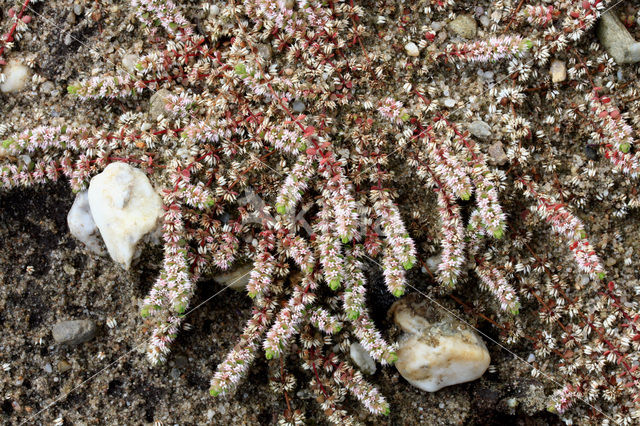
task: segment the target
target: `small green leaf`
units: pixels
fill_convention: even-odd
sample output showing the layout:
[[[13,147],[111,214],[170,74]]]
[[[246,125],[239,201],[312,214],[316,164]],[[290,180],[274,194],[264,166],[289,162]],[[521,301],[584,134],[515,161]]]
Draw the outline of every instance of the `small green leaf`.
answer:
[[[218,396],[221,392],[221,390],[217,388],[210,388],[209,393],[210,391],[210,395],[214,397]]]
[[[393,293],[394,297],[398,298],[402,296],[404,293],[404,289],[400,288],[398,288],[393,291]]]
[[[349,242],[349,237],[345,235],[341,237],[342,243],[345,244]]]
[[[404,114],[400,116],[401,120],[406,122],[407,121],[410,119],[410,115],[408,113],[404,113]]]
[[[533,43],[531,40],[527,39],[526,39],[522,41],[520,45],[520,49],[523,50],[529,49],[533,47]]]
[[[387,361],[391,364],[394,364],[398,359],[398,357],[396,353],[395,352],[391,352],[389,356]]]
[[[602,280],[605,278],[605,274],[604,272],[600,272],[599,274],[598,272],[598,277],[601,281]]]
[[[146,306],[141,309],[140,313],[142,317],[143,318],[147,318],[149,315],[149,308],[150,307]]]
[[[237,74],[241,77],[243,77],[247,75],[246,67],[244,64],[240,63],[234,67],[236,74]]]
[[[277,203],[279,204],[276,204],[276,211],[280,214],[285,214],[287,210],[285,205],[281,203]]]
[[[273,359],[275,355],[275,352],[273,350],[269,349],[268,348],[265,352],[265,355],[268,360]]]
[[[78,90],[79,90],[79,86],[73,85],[69,85],[67,88],[68,95],[69,94],[73,95],[77,94]]]
[[[141,71],[145,68],[144,67],[141,63],[137,63],[135,66],[136,69],[140,71]]]
[[[403,266],[405,270],[410,270],[414,265],[412,261],[407,261],[403,263]]]
[[[499,229],[494,230],[493,234],[494,238],[499,239],[503,238],[504,232],[502,228],[497,228]]]
[[[465,192],[460,195],[460,196],[462,200],[466,200],[465,201],[470,199],[471,195],[469,192]]]
[[[357,320],[360,315],[359,311],[353,310],[352,310],[347,313],[347,317],[350,321],[354,321]]]
[[[624,143],[619,146],[620,151],[624,153],[628,153],[631,147],[632,146],[628,143]]]
[[[172,23],[169,23],[169,28],[172,30],[176,30],[178,28],[178,24],[174,22],[170,22]]]
[[[3,149],[4,148],[9,148],[14,142],[14,140],[12,139],[7,139],[2,142]]]
[[[340,285],[340,280],[339,278],[335,278],[329,283],[329,287],[334,291],[338,289]]]

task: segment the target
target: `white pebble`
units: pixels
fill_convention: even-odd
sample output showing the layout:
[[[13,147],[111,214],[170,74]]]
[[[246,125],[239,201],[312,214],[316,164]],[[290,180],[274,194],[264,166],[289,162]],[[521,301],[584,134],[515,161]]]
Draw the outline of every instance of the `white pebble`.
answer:
[[[141,170],[121,162],[116,162],[108,165],[103,172],[93,177],[89,186],[88,197],[92,215],[113,260],[128,269],[131,263],[137,245],[141,238],[156,229],[160,223],[163,216],[162,200],[154,190],[146,175]]]
[[[408,55],[411,56],[415,57],[419,56],[419,51],[418,47],[415,43],[411,42],[410,42],[405,45],[405,49],[406,49]]]
[[[135,54],[131,53],[126,55],[122,58],[122,65],[127,72],[131,73],[135,73],[136,69],[135,67],[139,60],[139,56]]]
[[[451,108],[455,106],[456,105],[456,101],[450,98],[446,98],[444,101],[444,106],[448,108]]]
[[[376,365],[374,360],[371,356],[366,350],[360,343],[355,342],[350,345],[350,356],[353,361],[360,369],[364,373],[370,375],[374,374],[376,370]]]
[[[100,255],[104,254],[99,241],[99,233],[90,210],[88,195],[87,190],[77,194],[73,204],[67,216],[67,221],[70,232],[73,236],[83,243],[93,252]]]
[[[567,75],[565,62],[560,60],[553,60],[550,67],[550,72],[552,79],[553,83],[561,82],[566,80]]]
[[[412,294],[395,303],[390,310],[396,323],[405,333],[398,343],[396,367],[402,376],[412,385],[429,392],[434,392],[444,387],[474,380],[482,376],[489,366],[490,360],[489,353],[483,341],[473,329],[440,309],[430,304],[428,300],[417,294]]]
[[[30,78],[29,75],[30,71],[28,67],[17,61],[11,61],[1,70],[5,77],[4,82],[0,86],[0,90],[4,93],[10,93],[17,92],[23,89]]]

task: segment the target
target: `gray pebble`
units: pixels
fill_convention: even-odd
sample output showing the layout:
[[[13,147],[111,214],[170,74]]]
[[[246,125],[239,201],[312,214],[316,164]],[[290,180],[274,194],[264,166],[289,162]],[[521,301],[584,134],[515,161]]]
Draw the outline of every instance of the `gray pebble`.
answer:
[[[180,376],[180,371],[176,368],[172,368],[170,372],[170,374],[171,378],[176,379],[178,379]]]
[[[509,160],[505,152],[501,141],[497,141],[489,147],[487,151],[489,155],[489,164],[494,165],[499,165],[497,166],[503,165]]]
[[[619,64],[628,63],[632,63],[640,61],[640,44],[636,42],[624,25],[613,11],[608,11],[603,13],[599,22],[597,30],[597,34],[600,42],[606,50],[609,55]]]
[[[50,94],[55,88],[55,87],[54,83],[50,81],[46,81],[41,85],[40,90],[45,94]]]
[[[48,373],[52,373],[53,371],[52,365],[49,363],[47,363],[44,367],[45,372]]]
[[[151,118],[155,119],[159,118],[159,116],[168,114],[165,108],[166,104],[166,98],[171,95],[171,92],[166,89],[160,89],[155,93],[151,96],[150,101],[149,114]]]
[[[468,39],[472,39],[476,36],[477,28],[476,22],[472,16],[466,15],[459,15],[458,17],[449,23],[448,27],[450,31],[461,37]]]
[[[483,15],[479,18],[480,24],[484,27],[488,27],[490,24],[490,20],[488,16],[487,15]]]
[[[81,4],[75,3],[77,4],[74,4],[73,10],[76,15],[81,15],[83,12],[83,7]]]
[[[52,329],[53,338],[58,344],[75,345],[91,340],[96,335],[96,327],[94,322],[90,320],[70,320],[57,323]]]
[[[183,368],[187,366],[188,364],[188,359],[184,356],[176,356],[175,359],[175,363],[176,367],[181,368]]]
[[[297,113],[301,113],[305,110],[306,106],[302,101],[298,100],[297,100],[293,102],[292,107],[293,111]]]
[[[467,127],[470,133],[474,136],[481,139],[487,139],[492,135],[491,128],[488,124],[481,120],[477,120],[470,123]]]
[[[69,45],[73,42],[73,40],[70,33],[67,33],[65,36],[64,40],[64,44],[68,46]]]

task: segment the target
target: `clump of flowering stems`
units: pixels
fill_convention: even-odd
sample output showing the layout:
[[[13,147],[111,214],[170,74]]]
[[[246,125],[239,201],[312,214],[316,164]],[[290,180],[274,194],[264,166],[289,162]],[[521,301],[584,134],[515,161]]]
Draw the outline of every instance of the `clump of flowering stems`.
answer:
[[[409,234],[415,229],[400,198],[410,185],[425,200],[414,213],[428,219],[430,205],[436,217],[423,253],[439,251],[441,259],[435,279],[446,289],[471,282],[473,276],[516,326],[521,323],[521,304],[535,298],[544,326],[532,340],[537,359],[555,355],[565,386],[552,397],[554,410],[568,417],[580,401],[609,407],[622,422],[639,419],[637,388],[638,315],[627,290],[604,280],[604,268],[586,236],[585,226],[559,196],[527,176],[532,156],[532,124],[523,117],[531,64],[543,69],[551,54],[560,54],[591,27],[607,2],[597,0],[512,7],[496,1],[501,13],[486,39],[438,45],[433,32],[422,30],[424,16],[448,20],[454,1],[429,1],[426,8],[407,3],[399,25],[419,41],[421,58],[409,58],[401,47],[407,40],[384,28],[370,29],[365,23],[395,21],[395,5],[365,7],[351,2],[275,1],[256,0],[212,6],[206,3],[198,27],[187,19],[197,12],[166,0],[132,0],[132,7],[149,37],[167,36],[164,43],[151,43],[130,74],[121,70],[70,84],[67,92],[81,100],[128,98],[133,102],[160,89],[167,89],[164,118],[151,118],[140,112],[122,114],[115,128],[89,125],[45,126],[23,131],[4,139],[0,151],[0,183],[6,189],[68,178],[74,191],[86,190],[89,179],[113,161],[127,162],[146,171],[164,197],[163,268],[140,309],[152,332],[147,354],[152,363],[164,361],[190,307],[197,279],[250,259],[254,263],[246,291],[255,303],[242,333],[211,379],[211,395],[232,394],[258,356],[272,364],[283,363],[294,349],[309,377],[309,385],[331,423],[356,423],[343,404],[348,393],[373,414],[386,414],[392,408],[372,384],[350,365],[345,354],[350,339],[356,340],[382,365],[396,361],[395,348],[374,325],[366,305],[365,258],[379,259],[387,291],[399,298],[406,290],[406,271],[415,265],[419,250]],[[447,110],[439,100],[440,88],[424,82],[427,75],[486,64],[507,69],[508,82],[488,93],[494,139],[505,138],[510,165],[506,174],[491,167],[486,144],[470,136],[454,110]],[[616,169],[635,177],[638,163],[631,151],[632,132],[610,100],[595,90],[587,94],[589,125]],[[520,235],[519,223],[536,220],[522,214],[505,199],[503,190],[522,190],[532,201],[531,210],[562,239],[561,252],[573,255],[577,268],[561,275],[536,253],[531,237]],[[566,281],[568,272],[590,276],[587,293],[574,295]],[[241,195],[256,193],[263,204],[242,203]],[[294,386],[280,373],[285,399]],[[302,421],[302,413],[289,409],[290,420]]]
[[[6,13],[9,17],[9,21],[3,24],[10,26],[6,29],[6,33],[4,27],[0,27],[0,66],[5,65],[6,63],[6,54],[12,49],[15,40],[20,40],[22,31],[23,33],[27,28],[27,24],[31,21],[32,17],[26,13],[28,4],[37,2],[37,0],[25,0],[18,8],[12,7],[7,10]]]

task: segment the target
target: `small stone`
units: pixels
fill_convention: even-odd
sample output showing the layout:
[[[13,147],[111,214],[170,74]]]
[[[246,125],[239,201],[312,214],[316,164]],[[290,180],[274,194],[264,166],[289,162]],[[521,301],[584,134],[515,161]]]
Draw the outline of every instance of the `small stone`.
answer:
[[[632,63],[640,61],[640,47],[633,37],[626,28],[617,16],[614,11],[609,10],[601,15],[597,29],[597,34],[600,42],[606,50],[609,55],[619,64],[628,63]]]
[[[442,261],[441,256],[441,254],[438,254],[427,258],[426,262],[427,269],[428,267],[431,272],[433,272],[437,271],[439,266]]]
[[[467,126],[467,128],[472,135],[480,139],[485,140],[492,136],[491,128],[488,124],[481,120],[476,120]]]
[[[301,113],[305,110],[306,106],[303,101],[297,100],[293,102],[292,107],[293,111],[297,113]]]
[[[264,43],[260,43],[262,44],[258,44],[257,49],[259,55],[266,61],[270,60],[272,56],[272,50],[271,45]]]
[[[626,59],[631,63],[635,63],[640,62],[640,42],[635,42],[635,43],[629,46],[627,50],[627,54]]]
[[[136,69],[135,67],[139,60],[139,56],[136,54],[130,53],[125,55],[122,59],[122,65],[125,70],[130,73],[135,73]]]
[[[30,69],[18,61],[12,60],[0,70],[5,76],[5,81],[0,86],[0,90],[4,93],[11,93],[23,90],[30,77]]]
[[[553,83],[561,82],[566,80],[567,73],[566,72],[566,65],[564,61],[558,60],[553,60],[550,67],[550,72],[552,79]]]
[[[253,269],[253,265],[254,264],[251,263],[241,266],[237,269],[227,273],[218,275],[213,277],[215,281],[224,286],[232,289],[238,291],[244,291],[249,281],[250,277],[250,273]]]
[[[69,321],[58,322],[52,329],[53,339],[59,344],[64,344],[72,346],[91,340],[95,335],[96,331],[96,327],[94,322],[90,320],[67,320]]]
[[[70,11],[67,15],[66,20],[66,22],[72,25],[75,24],[76,20],[76,15],[74,12]]]
[[[505,152],[503,147],[502,142],[498,141],[489,146],[487,151],[489,155],[489,164],[496,165],[500,166],[505,164],[509,160]]]
[[[178,379],[180,376],[180,371],[176,368],[172,368],[170,372],[170,374],[171,378],[176,379]]]
[[[402,376],[411,384],[425,391],[434,392],[444,387],[477,379],[487,370],[490,362],[489,352],[479,335],[470,327],[454,318],[444,311],[430,304],[428,300],[415,293],[405,297],[394,304],[389,311],[395,322],[405,333],[399,340],[396,367]]]
[[[45,81],[40,87],[41,92],[45,94],[51,94],[55,88],[55,84],[50,81]]]
[[[116,162],[108,165],[103,172],[93,177],[90,182],[88,193],[89,203],[92,215],[112,259],[126,269],[130,267],[138,242],[146,235],[152,233],[159,225],[164,215],[161,198],[155,191],[146,175],[141,170],[121,162]]]
[[[448,24],[449,30],[453,32],[462,38],[471,39],[476,36],[477,29],[477,25],[475,20],[472,16],[468,15],[460,15]]]
[[[479,18],[480,24],[484,27],[488,27],[490,24],[490,20],[488,16],[487,15],[483,15]]]
[[[50,374],[51,373],[53,372],[53,368],[51,364],[49,363],[47,363],[44,367],[45,372]]]
[[[188,364],[188,358],[180,355],[175,357],[175,363],[176,367],[181,368],[183,368],[187,366]]]
[[[71,235],[83,243],[93,252],[100,255],[105,255],[101,246],[99,238],[99,232],[91,213],[87,191],[83,191],[78,193],[70,210],[67,216],[67,222]]]
[[[82,5],[77,3],[73,5],[73,10],[76,15],[80,15],[83,13],[84,9]]]
[[[598,149],[597,145],[585,145],[584,149],[586,157],[590,160],[597,160],[598,158]]]
[[[74,275],[76,271],[74,267],[68,264],[64,264],[63,266],[63,270],[66,274],[70,275]]]
[[[218,15],[220,11],[219,6],[216,5],[212,5],[209,10],[209,15],[210,17],[214,17]]]
[[[64,40],[64,44],[68,46],[69,45],[73,42],[73,37],[72,39],[71,33],[66,33]]]
[[[63,373],[70,370],[73,367],[67,361],[63,360],[62,360],[58,362],[57,367],[59,373]]]
[[[374,360],[371,356],[366,350],[360,343],[355,342],[350,345],[350,356],[353,361],[360,369],[364,373],[370,375],[374,374],[376,370],[376,365]]]
[[[448,108],[452,108],[456,105],[456,101],[450,98],[445,98],[443,102],[444,106]]]
[[[419,56],[419,51],[418,47],[415,43],[411,42],[410,42],[405,45],[405,51],[406,49],[408,55],[411,56],[415,57]]]
[[[170,90],[164,89],[160,89],[151,96],[150,101],[149,113],[150,117],[156,120],[161,116],[167,114],[166,107],[167,99],[171,94]]]

